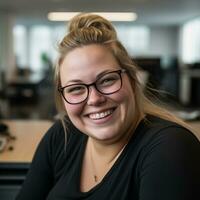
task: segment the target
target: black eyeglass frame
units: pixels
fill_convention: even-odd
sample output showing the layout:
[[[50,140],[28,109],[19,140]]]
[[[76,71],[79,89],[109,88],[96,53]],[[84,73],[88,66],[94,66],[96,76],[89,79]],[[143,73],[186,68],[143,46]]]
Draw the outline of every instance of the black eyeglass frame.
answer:
[[[124,73],[128,72],[127,71],[126,69],[119,69],[121,70],[111,71],[104,74],[98,78],[93,82],[89,84],[82,83],[78,84],[72,84],[62,87],[58,87],[58,91],[62,96],[67,103],[74,105],[83,103],[88,98],[89,94],[89,88],[92,86],[94,86],[96,90],[100,93],[104,95],[108,95],[118,92],[122,87],[123,81],[122,83],[122,78],[121,74]],[[110,74],[111,73],[118,73],[120,78],[121,84],[118,90],[115,91],[110,93],[106,93],[99,90],[96,84],[96,82],[104,76],[108,74]],[[70,102],[66,99],[64,94],[63,93],[64,89],[70,86],[74,86],[75,85],[82,85],[86,87],[87,89],[87,94],[85,99],[80,102],[76,103],[72,103]]]

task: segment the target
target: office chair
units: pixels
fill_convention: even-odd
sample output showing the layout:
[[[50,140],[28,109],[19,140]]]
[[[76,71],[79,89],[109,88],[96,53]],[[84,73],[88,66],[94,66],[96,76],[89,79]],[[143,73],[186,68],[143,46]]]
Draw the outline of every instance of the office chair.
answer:
[[[0,199],[3,200],[14,200],[20,189],[28,171],[30,164],[26,163],[0,163]]]

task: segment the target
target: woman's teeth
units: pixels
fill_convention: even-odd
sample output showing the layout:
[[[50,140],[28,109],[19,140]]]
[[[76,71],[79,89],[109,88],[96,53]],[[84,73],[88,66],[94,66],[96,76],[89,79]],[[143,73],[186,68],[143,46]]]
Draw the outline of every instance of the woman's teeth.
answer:
[[[94,119],[95,120],[103,118],[113,113],[113,109],[109,110],[108,110],[104,112],[90,114],[89,117],[90,119]]]

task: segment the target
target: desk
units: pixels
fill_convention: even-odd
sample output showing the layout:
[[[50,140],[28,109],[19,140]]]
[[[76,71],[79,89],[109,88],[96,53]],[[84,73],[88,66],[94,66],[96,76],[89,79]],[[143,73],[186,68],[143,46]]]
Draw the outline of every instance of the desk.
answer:
[[[39,86],[44,79],[44,76],[41,74],[29,74],[31,75],[23,76],[14,76],[8,83],[7,95],[9,99],[10,100],[14,102],[18,101],[20,102],[26,100],[31,100],[36,101],[38,98],[38,92]]]
[[[11,151],[7,150],[0,154],[0,162],[12,163],[30,163],[32,160],[34,153],[39,142],[48,129],[52,124],[52,122],[51,121],[43,120],[3,120],[2,122],[8,125],[9,127],[10,133],[14,136],[16,136],[16,140],[12,141],[8,144],[13,146],[15,148]]]
[[[3,122],[7,124],[9,126],[10,132],[10,133],[18,138],[14,141],[13,141],[11,145],[13,145],[14,149],[13,151],[6,150],[6,151],[0,154],[0,162],[4,162],[9,163],[9,162],[18,163],[30,163],[31,161],[37,146],[42,137],[46,132],[51,125],[52,125],[52,121],[42,120],[4,120]],[[193,128],[196,132],[196,136],[200,139],[200,121],[195,121],[193,122],[189,122],[188,124],[193,127]]]

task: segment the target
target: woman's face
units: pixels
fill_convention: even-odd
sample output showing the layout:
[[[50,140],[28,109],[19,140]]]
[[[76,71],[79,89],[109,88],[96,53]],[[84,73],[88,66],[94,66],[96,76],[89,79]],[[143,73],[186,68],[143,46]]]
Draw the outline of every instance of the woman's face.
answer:
[[[135,106],[134,96],[128,76],[126,73],[122,73],[122,86],[120,90],[115,93],[108,95],[104,95],[97,91],[93,85],[89,89],[89,96],[85,101],[79,104],[72,105],[63,100],[68,116],[72,122],[80,131],[97,140],[103,142],[115,142],[122,138],[129,129],[133,123],[134,118]],[[109,49],[102,45],[91,44],[83,47],[76,48],[68,53],[64,59],[60,67],[60,75],[62,87],[73,84],[82,83],[89,84],[94,82],[102,73],[119,70],[124,67],[119,65],[117,61]]]

